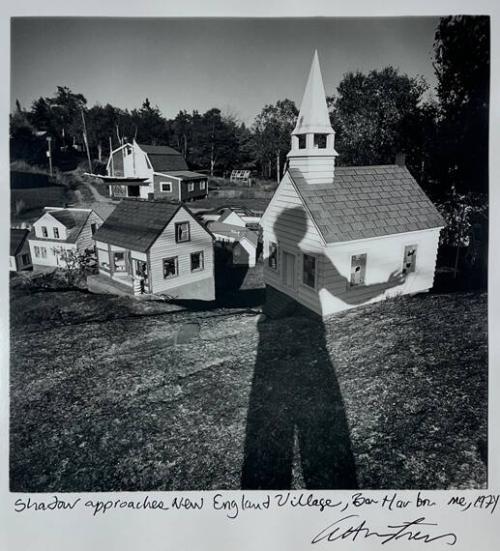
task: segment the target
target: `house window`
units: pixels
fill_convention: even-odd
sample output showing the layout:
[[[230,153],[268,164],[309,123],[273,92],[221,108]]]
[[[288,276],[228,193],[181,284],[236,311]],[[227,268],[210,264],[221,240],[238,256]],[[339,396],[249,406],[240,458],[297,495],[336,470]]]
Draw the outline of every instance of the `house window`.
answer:
[[[189,222],[182,222],[180,223],[176,223],[175,226],[175,230],[176,242],[185,242],[190,241],[190,229]]]
[[[194,182],[188,182],[187,187],[187,191],[190,192],[194,191]]]
[[[147,268],[147,262],[139,260],[135,260],[135,276],[143,278],[147,278],[148,273]]]
[[[277,256],[278,252],[276,243],[270,242],[269,245],[269,252],[268,263],[269,267],[275,270],[277,269]]]
[[[49,237],[48,236],[48,231],[47,227],[43,226],[41,227],[42,235],[45,238]]]
[[[172,186],[171,182],[160,182],[160,187],[162,192],[172,192]]]
[[[59,230],[56,226],[55,228],[54,226],[53,231],[54,238],[59,239],[60,235],[59,237]]]
[[[126,155],[130,155],[132,152],[132,148],[130,147],[126,147],[125,150]]]
[[[203,270],[204,266],[204,258],[202,250],[201,252],[197,252],[191,253],[191,271],[199,271]]]
[[[316,259],[313,255],[303,254],[303,283],[309,287],[315,288],[316,272]]]
[[[108,250],[100,249],[98,249],[97,252],[99,262],[99,266],[109,271],[109,254]]]
[[[163,275],[164,279],[175,277],[178,275],[178,257],[172,257],[170,258],[163,259]]]
[[[353,255],[351,258],[351,274],[350,285],[351,287],[364,285],[365,280],[366,264],[367,255],[365,254]]]
[[[21,258],[23,266],[26,266],[30,264],[30,258],[28,254],[23,254]]]
[[[120,251],[121,252],[114,252],[113,259],[114,257],[114,271],[117,272],[126,272],[125,253]]]
[[[417,245],[409,245],[409,246],[405,246],[402,273],[405,274],[415,272],[416,264]]]
[[[44,247],[40,247],[41,256],[42,258],[46,258],[47,256],[47,249]]]
[[[297,136],[298,138],[298,148],[301,149],[305,149],[306,147],[306,136],[305,134],[301,134]]]
[[[326,149],[327,145],[327,134],[314,134],[314,148],[321,149]]]
[[[94,235],[97,229],[97,224],[95,223],[91,223],[91,232],[92,236]]]
[[[38,246],[34,246],[34,254],[36,258],[39,258],[40,256],[40,247]]]
[[[206,181],[202,180],[200,183],[200,190],[205,190],[206,188]]]

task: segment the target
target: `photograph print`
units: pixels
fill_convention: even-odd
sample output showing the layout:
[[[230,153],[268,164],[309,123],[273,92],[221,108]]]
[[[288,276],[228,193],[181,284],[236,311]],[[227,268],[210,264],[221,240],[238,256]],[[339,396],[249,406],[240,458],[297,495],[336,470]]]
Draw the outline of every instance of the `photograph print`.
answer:
[[[10,207],[10,490],[14,492],[76,492],[287,489],[474,489],[488,486],[488,369],[487,298],[490,17],[457,15],[440,17],[248,19],[90,18],[11,18]]]

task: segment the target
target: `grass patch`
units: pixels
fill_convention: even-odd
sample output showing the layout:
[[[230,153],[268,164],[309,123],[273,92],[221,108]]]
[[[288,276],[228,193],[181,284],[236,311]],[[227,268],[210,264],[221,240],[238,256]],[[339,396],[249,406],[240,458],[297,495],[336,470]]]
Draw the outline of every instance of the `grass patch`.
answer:
[[[59,292],[11,290],[11,369],[10,478],[12,491],[86,491],[239,489],[244,465],[252,465],[246,444],[266,428],[278,443],[278,457],[289,458],[292,487],[330,484],[328,477],[314,479],[313,472],[329,474],[325,462],[341,438],[348,438],[358,485],[363,488],[469,488],[486,486],[485,446],[487,435],[487,299],[485,294],[430,295],[407,297],[349,311],[319,325],[303,317],[261,322],[254,310],[222,307],[193,313],[171,304],[123,297],[98,296],[76,291]],[[193,321],[200,325],[199,337],[188,343],[175,344],[178,329]],[[346,420],[347,435],[330,430],[328,418]],[[333,448],[308,446],[305,435],[310,433]],[[258,416],[267,407],[266,420]]]

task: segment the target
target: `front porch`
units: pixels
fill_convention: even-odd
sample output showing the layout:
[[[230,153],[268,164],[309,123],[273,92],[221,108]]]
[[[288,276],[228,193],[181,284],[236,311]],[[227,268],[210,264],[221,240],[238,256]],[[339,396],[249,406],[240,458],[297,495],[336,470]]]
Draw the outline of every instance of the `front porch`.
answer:
[[[113,289],[124,290],[126,294],[148,294],[150,291],[147,256],[145,254],[112,245],[97,242],[98,267],[100,276],[99,281],[102,281],[105,288],[111,293]]]

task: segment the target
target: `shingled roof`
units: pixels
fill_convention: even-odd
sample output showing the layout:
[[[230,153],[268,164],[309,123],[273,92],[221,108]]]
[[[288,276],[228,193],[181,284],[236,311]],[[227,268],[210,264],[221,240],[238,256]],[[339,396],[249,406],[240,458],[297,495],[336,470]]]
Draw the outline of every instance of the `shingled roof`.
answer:
[[[58,242],[72,243],[76,243],[78,238],[92,211],[91,209],[53,209],[50,207],[44,208],[44,215],[49,214],[67,228],[66,239],[57,239]],[[45,238],[39,237],[32,233],[29,238],[30,240],[43,241],[53,241],[54,239],[49,237]]]
[[[384,166],[336,167],[333,182],[328,184],[308,184],[300,170],[290,168],[289,173],[296,188],[320,233],[327,243],[355,240],[445,226],[443,218],[412,176],[406,167],[395,165]]]
[[[182,154],[169,146],[157,146],[137,144],[147,155],[155,172],[160,172],[181,171],[188,170],[188,166]]]
[[[93,236],[95,240],[142,252],[146,252],[163,231],[172,218],[182,205],[160,200],[150,200],[131,198],[127,198],[122,200]]]

